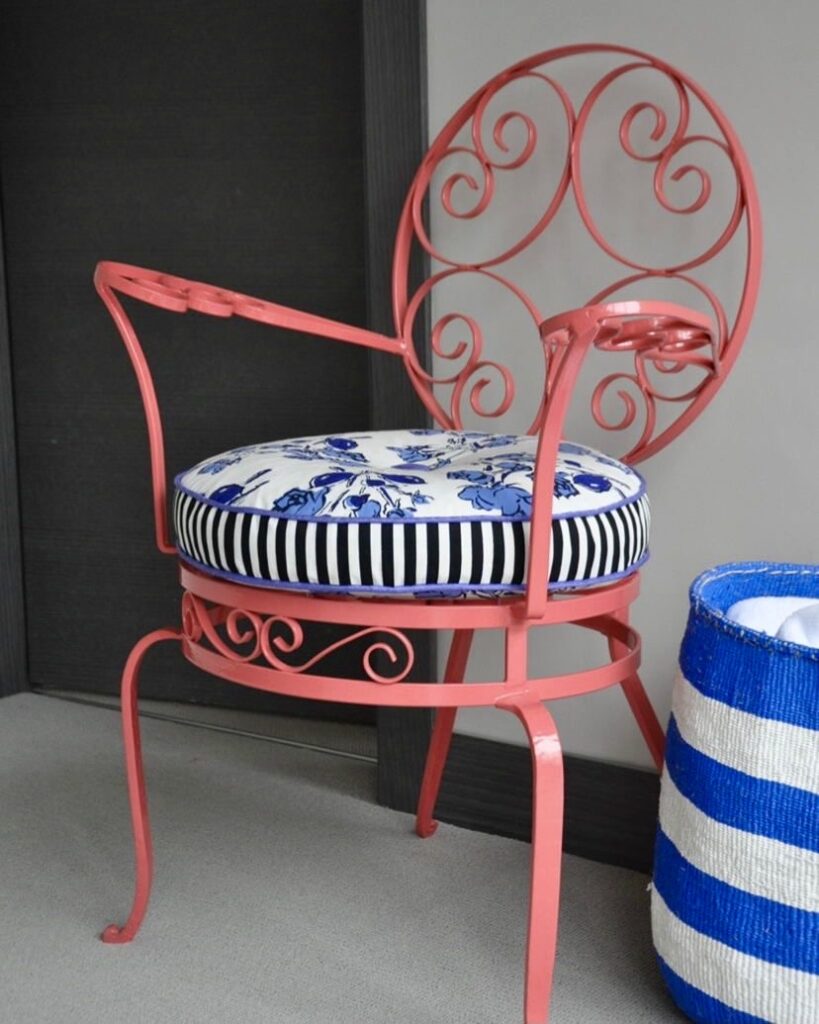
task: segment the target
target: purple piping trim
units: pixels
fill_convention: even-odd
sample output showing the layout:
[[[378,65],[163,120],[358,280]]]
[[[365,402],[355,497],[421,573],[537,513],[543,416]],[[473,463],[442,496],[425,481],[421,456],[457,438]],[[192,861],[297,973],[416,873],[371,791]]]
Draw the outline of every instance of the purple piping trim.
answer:
[[[414,586],[386,587],[382,586],[317,584],[301,582],[274,581],[235,574],[208,566],[188,556],[177,547],[177,552],[180,560],[201,571],[206,575],[219,577],[235,583],[268,589],[296,590],[314,593],[349,594],[421,595],[428,594],[432,597],[462,596],[466,594],[475,594],[479,600],[481,594],[490,593],[499,596],[525,594],[525,585],[497,584],[476,585],[452,584],[429,584]],[[560,592],[595,587],[616,582],[634,574],[646,563],[651,554],[647,548],[641,558],[627,569],[620,572],[592,579],[549,584],[547,589],[551,592]]]
[[[224,511],[239,512],[287,521],[343,523],[370,522],[399,524],[430,524],[460,522],[525,522],[531,521],[531,516],[475,516],[423,517],[400,519],[379,518],[363,520],[330,516],[292,516],[282,515],[273,510],[260,509],[249,506],[224,504],[194,492],[179,482],[188,470],[174,477],[174,487],[178,493],[186,495],[200,503]],[[565,512],[553,514],[552,520],[589,518],[622,508],[636,503],[646,495],[646,483],[641,474],[629,467],[630,471],[640,480],[640,487],[634,496],[623,499],[606,506],[583,512]]]

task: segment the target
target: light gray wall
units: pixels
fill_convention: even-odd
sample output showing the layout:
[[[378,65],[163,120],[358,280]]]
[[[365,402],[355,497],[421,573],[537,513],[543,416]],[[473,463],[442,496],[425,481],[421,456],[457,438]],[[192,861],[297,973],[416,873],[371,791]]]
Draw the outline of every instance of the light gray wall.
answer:
[[[663,721],[667,719],[675,661],[686,617],[688,584],[699,571],[721,561],[759,558],[810,562],[819,560],[815,511],[819,504],[816,437],[819,352],[813,319],[819,221],[816,198],[816,169],[819,164],[817,41],[819,7],[805,0],[780,3],[743,0],[622,0],[618,3],[583,0],[507,0],[502,4],[471,0],[428,0],[429,119],[431,138],[466,97],[495,72],[530,53],[573,42],[615,42],[651,51],[683,69],[712,94],[736,127],[754,169],[761,198],[765,237],[763,286],[753,326],[738,365],[710,408],[682,438],[644,466],[653,508],[652,556],[633,617],[644,638],[644,680]],[[639,766],[650,762],[618,690],[553,705],[566,751]],[[603,654],[593,641],[576,641],[568,629],[549,644],[539,636],[533,648],[534,663],[546,671]],[[549,309],[571,306],[584,300],[569,248],[562,264],[547,256],[552,289]],[[516,742],[523,739],[516,722],[498,711],[461,712],[459,730]],[[484,636],[472,661],[471,678],[488,679],[501,673],[499,646]],[[488,294],[481,312],[490,320],[500,313]],[[433,221],[433,237],[445,238],[447,228],[440,217]],[[535,253],[524,258],[524,276],[534,274]]]

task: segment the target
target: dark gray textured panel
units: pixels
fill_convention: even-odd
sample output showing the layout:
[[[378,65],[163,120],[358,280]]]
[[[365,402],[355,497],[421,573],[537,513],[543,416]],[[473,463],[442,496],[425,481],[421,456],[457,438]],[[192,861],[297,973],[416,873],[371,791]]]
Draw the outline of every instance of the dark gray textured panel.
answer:
[[[27,689],[27,680],[25,646],[25,622],[22,578],[21,549],[12,373],[11,369],[6,294],[2,219],[0,222],[0,582],[0,697]]]
[[[178,591],[173,564],[153,551],[147,448],[136,385],[119,338],[91,285],[96,260],[119,259],[221,284],[356,324],[366,319],[364,173],[361,79],[361,12],[359,0],[312,0],[271,4],[255,0],[161,4],[91,0],[67,4],[5,3],[0,62],[0,128],[15,379],[31,678],[33,685],[111,692],[133,639],[153,627],[177,620]],[[166,424],[169,469],[176,471],[209,454],[239,444],[303,433],[365,429],[370,423],[368,358],[366,351],[241,322],[133,308],[153,370]],[[183,666],[177,652],[167,649],[152,656],[144,694],[271,707],[267,696],[221,683]]]
[[[390,334],[394,333],[391,287],[393,248],[399,217],[409,187],[425,152],[427,130],[425,5],[419,0],[394,0],[386,5],[378,0],[363,0],[363,23],[366,179],[367,183],[367,251],[368,317],[371,328]],[[426,424],[427,415],[408,379],[400,359],[376,353],[371,362],[374,426],[386,429]],[[419,285],[425,268],[419,263],[411,268],[411,279]]]
[[[426,66],[425,5],[419,0],[363,0],[363,31],[367,205],[367,253],[368,321],[371,328],[390,334],[394,332],[391,296],[392,249],[399,216],[409,186],[426,148]],[[378,714],[379,767],[378,780],[379,803],[403,810],[414,810],[431,724],[431,713],[425,709],[381,709]],[[369,365],[373,424],[384,429],[426,425],[426,415],[407,378],[402,361],[389,355],[374,354]],[[414,678],[433,679],[433,648],[429,634],[415,634],[416,660]],[[421,266],[412,269],[417,281]]]

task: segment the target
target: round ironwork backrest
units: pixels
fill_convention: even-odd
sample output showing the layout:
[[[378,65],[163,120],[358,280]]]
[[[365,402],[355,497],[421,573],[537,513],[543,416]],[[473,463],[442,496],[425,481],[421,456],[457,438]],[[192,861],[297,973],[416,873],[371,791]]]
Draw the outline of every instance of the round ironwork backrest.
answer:
[[[539,324],[556,310],[627,298],[669,300],[709,314],[714,324],[712,348],[705,359],[670,361],[649,344],[597,353],[589,397],[594,419],[603,430],[632,431],[625,459],[635,463],[658,451],[690,424],[714,395],[734,363],[748,329],[760,281],[761,229],[757,195],[748,162],[733,129],[713,100],[683,73],[650,55],[618,46],[580,45],[544,52],[514,65],[489,81],[457,111],[432,144],[413,181],[399,223],[393,272],[393,298],[397,332],[407,345],[406,364],[415,389],[438,424],[457,429],[513,413],[523,372],[528,404],[517,417],[536,433],[544,415],[543,389],[532,377],[548,378],[549,350],[540,343]],[[409,294],[409,268],[418,250],[428,258],[427,278]],[[429,322],[434,366],[424,368],[416,346]],[[502,309],[513,307],[516,327],[502,327]]]

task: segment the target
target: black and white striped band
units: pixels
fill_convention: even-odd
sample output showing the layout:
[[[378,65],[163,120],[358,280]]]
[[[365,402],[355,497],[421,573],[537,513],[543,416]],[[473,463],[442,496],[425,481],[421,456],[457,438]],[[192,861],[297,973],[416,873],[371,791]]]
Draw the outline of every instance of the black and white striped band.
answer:
[[[174,504],[174,522],[180,552],[205,570],[263,586],[296,586],[321,590],[459,593],[466,591],[517,591],[524,586],[530,522],[492,518],[439,521],[418,519],[398,522],[345,519],[298,519],[221,508],[177,491]],[[549,582],[567,587],[597,584],[629,573],[647,556],[650,515],[646,494],[616,509],[553,521]]]

